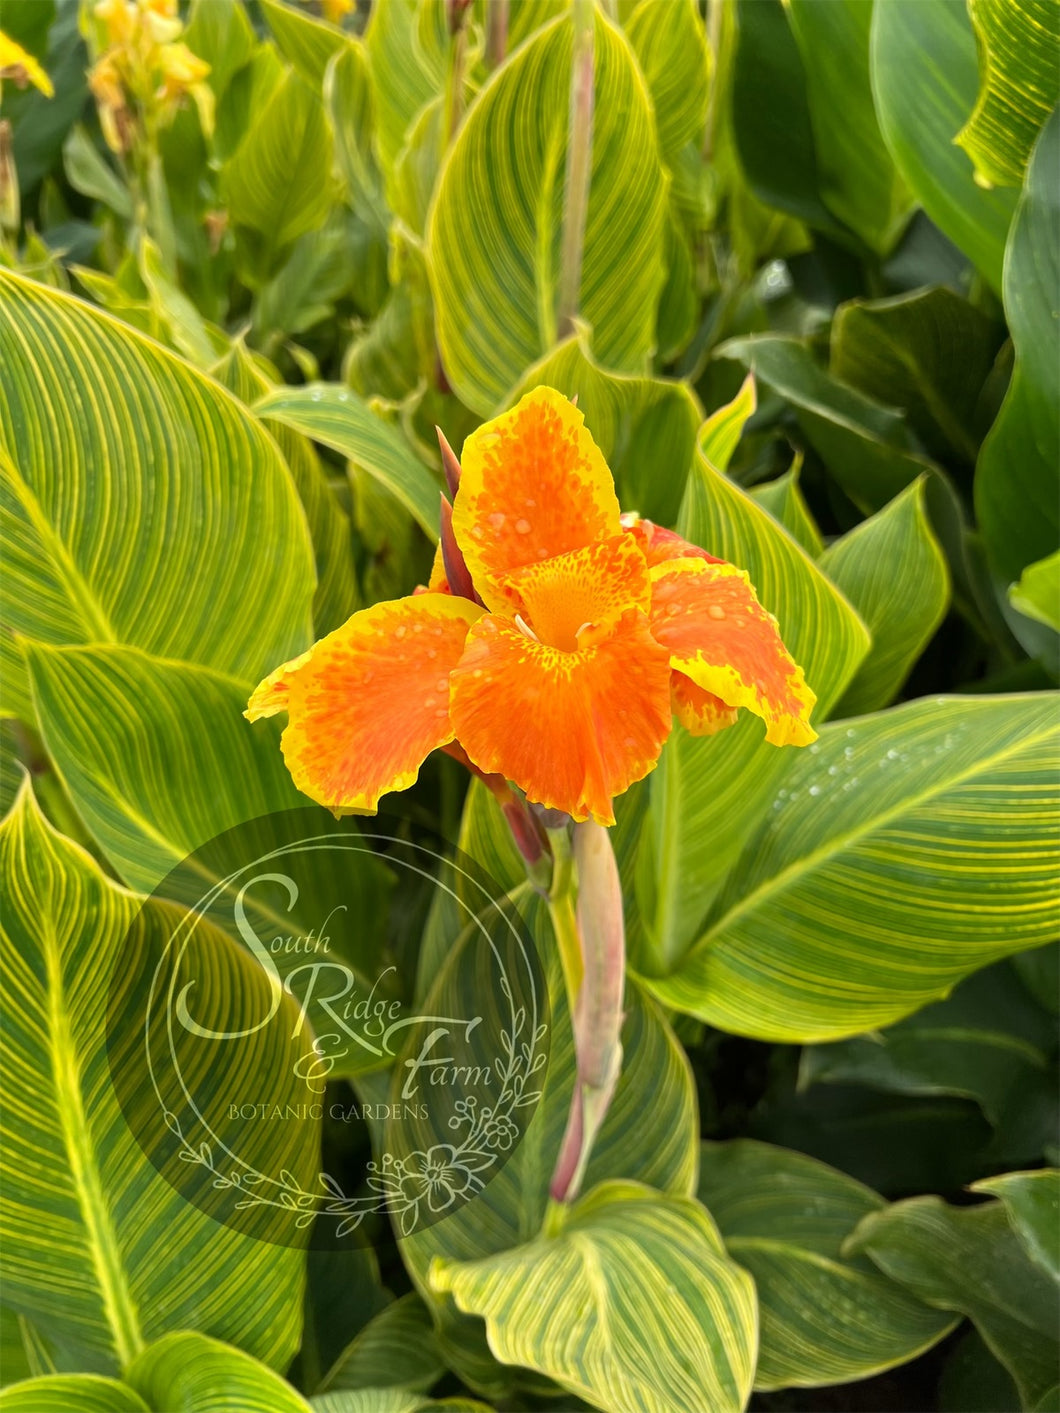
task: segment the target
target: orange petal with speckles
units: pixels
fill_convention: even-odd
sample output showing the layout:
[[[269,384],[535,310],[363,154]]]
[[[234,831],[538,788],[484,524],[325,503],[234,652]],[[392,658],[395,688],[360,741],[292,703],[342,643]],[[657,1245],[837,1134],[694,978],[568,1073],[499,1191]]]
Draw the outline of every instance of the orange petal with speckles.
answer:
[[[465,440],[461,455],[461,479],[454,503],[453,529],[478,593],[490,609],[501,605],[498,595],[500,580],[518,568],[575,550],[620,532],[619,508],[610,471],[585,426],[582,414],[558,391],[541,386],[524,396],[513,409],[482,425]]]
[[[682,558],[698,558],[708,563],[723,563],[724,561],[710,554],[705,550],[691,543],[675,532],[658,525],[635,514],[627,513],[622,516],[622,529],[635,540],[645,555],[649,568],[668,560]]]
[[[767,741],[777,745],[806,745],[817,737],[808,720],[816,699],[781,640],[775,619],[759,604],[745,572],[730,565],[688,558],[663,562],[652,569],[652,629],[659,642],[669,650],[671,666],[690,677],[695,684],[733,708],[745,707],[765,720]]]
[[[264,717],[270,717],[287,708],[290,678],[311,658],[314,649],[310,649],[273,670],[255,689],[243,714],[249,721],[253,722]]]
[[[569,813],[575,819],[593,818],[602,824],[614,823],[612,799],[653,769],[671,727],[669,654],[653,638],[646,615],[632,608],[619,619],[608,635],[584,649],[568,653],[525,636],[510,618],[486,614],[471,627],[463,657],[451,676],[451,712],[457,735],[468,755],[482,771],[501,774],[524,790],[529,800]]]
[[[599,638],[629,608],[650,609],[651,591],[647,563],[638,545],[628,536],[620,534],[588,546],[517,570],[502,581],[500,588],[511,614],[518,613],[541,642],[568,652],[587,645],[587,633]]]
[[[673,711],[678,720],[693,736],[705,736],[714,734],[734,724],[738,718],[738,709],[729,706],[714,694],[704,690],[683,673],[674,670],[671,677],[671,697]]]
[[[411,786],[426,755],[451,741],[454,733],[449,710],[449,676],[464,650],[468,628],[483,611],[463,598],[428,592],[400,600],[383,602],[354,614],[344,625],[319,641],[286,681],[288,723],[280,743],[295,785],[312,799],[338,812],[375,812],[381,795]]]

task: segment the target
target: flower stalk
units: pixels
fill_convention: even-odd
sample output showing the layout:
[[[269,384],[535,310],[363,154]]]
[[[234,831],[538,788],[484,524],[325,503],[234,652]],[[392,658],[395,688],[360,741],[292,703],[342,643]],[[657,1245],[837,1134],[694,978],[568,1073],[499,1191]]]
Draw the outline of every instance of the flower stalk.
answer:
[[[574,0],[573,13],[574,33],[572,55],[569,128],[564,195],[564,214],[558,312],[558,337],[563,338],[572,332],[579,312],[582,265],[591,175],[594,90],[594,44],[595,10],[594,0]]]

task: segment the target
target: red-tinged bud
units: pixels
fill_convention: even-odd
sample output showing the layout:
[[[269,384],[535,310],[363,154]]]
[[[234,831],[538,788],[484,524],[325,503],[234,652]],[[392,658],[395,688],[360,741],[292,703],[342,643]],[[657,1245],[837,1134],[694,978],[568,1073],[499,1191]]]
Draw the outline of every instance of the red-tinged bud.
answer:
[[[440,428],[436,426],[445,477],[450,496],[455,499],[460,481],[461,469],[459,461]]]
[[[476,602],[481,602],[476,595],[470,574],[455,538],[452,527],[452,506],[443,494],[440,498],[440,545],[443,565],[447,583],[452,594]]]

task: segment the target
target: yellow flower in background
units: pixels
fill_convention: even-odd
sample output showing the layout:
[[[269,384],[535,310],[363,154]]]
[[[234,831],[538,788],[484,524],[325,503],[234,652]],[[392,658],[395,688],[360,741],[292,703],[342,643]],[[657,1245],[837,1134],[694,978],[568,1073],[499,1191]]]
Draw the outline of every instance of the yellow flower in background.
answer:
[[[54,88],[46,72],[34,57],[7,35],[0,31],[0,82],[7,80],[14,82],[17,87],[24,88],[31,84],[51,99],[54,95]]]
[[[170,124],[186,97],[195,102],[203,132],[209,137],[214,125],[214,95],[206,80],[211,67],[179,40],[184,28],[174,0],[99,0],[92,10],[100,55],[88,76],[90,88],[96,100],[105,141],[117,153],[126,154],[140,137]]]

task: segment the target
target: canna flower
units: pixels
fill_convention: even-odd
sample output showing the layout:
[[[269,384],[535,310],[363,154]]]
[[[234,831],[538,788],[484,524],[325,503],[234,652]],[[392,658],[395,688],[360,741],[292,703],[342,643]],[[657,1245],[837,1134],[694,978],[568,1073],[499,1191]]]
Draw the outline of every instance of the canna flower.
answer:
[[[426,591],[363,609],[301,656],[275,670],[253,693],[246,714],[250,720],[287,710],[281,749],[301,791],[338,812],[374,812],[383,794],[411,786],[430,751],[448,747],[485,776],[513,781],[533,803],[604,824],[614,823],[612,799],[654,769],[675,717],[693,734],[708,735],[733,723],[743,708],[764,720],[768,742],[805,745],[816,737],[807,720],[815,700],[743,571],[636,515],[621,516],[610,471],[573,405],[553,389],[540,387],[466,439],[452,510],[444,499],[441,549]]]
[[[0,85],[5,79],[15,83],[16,87],[22,89],[31,84],[49,98],[54,97],[54,88],[46,72],[34,57],[8,35],[0,31]]]

